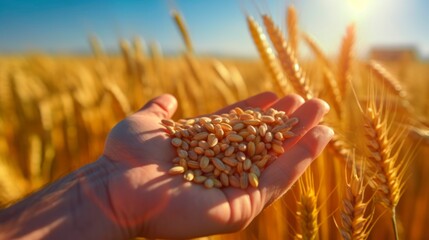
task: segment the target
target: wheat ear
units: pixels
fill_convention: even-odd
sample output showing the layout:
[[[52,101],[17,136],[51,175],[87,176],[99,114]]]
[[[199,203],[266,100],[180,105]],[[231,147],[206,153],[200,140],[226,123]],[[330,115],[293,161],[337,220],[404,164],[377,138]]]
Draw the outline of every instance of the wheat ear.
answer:
[[[371,169],[370,170],[374,175],[369,182],[371,186],[375,189],[377,198],[382,205],[391,210],[393,227],[396,239],[398,239],[398,235],[396,221],[396,207],[403,192],[404,186],[404,177],[410,159],[404,159],[400,162],[399,157],[399,153],[404,143],[399,141],[403,138],[403,129],[398,128],[394,133],[390,134],[391,126],[389,123],[386,109],[392,110],[385,106],[383,101],[377,102],[373,88],[370,87],[369,99],[367,108],[364,112],[362,108],[365,132],[367,142],[366,146],[369,151],[367,158],[369,161]]]
[[[304,32],[300,34],[302,35],[301,36],[304,41],[316,57],[317,58],[319,62],[321,62],[323,66],[329,69],[333,69],[332,64],[317,42],[308,34]]]
[[[94,56],[98,59],[100,59],[104,57],[104,52],[102,48],[99,40],[95,35],[91,35],[89,38],[89,40],[92,52]]]
[[[134,73],[134,67],[132,59],[132,57],[129,44],[126,40],[122,39],[120,41],[120,47],[122,56],[125,63],[127,73],[130,75],[133,75]]]
[[[301,233],[298,236],[299,239],[310,240],[316,239],[318,234],[319,225],[318,224],[318,215],[319,211],[317,203],[317,195],[314,186],[314,181],[312,173],[310,169],[307,169],[303,176],[299,179],[300,198],[298,202],[298,208],[297,215],[300,226]]]
[[[194,51],[192,42],[188,31],[184,20],[182,17],[182,16],[177,10],[173,10],[171,13],[176,24],[179,29],[180,32],[183,40],[185,44],[186,48],[189,53],[193,53]]]
[[[247,16],[246,19],[248,26],[250,32],[255,45],[262,60],[267,69],[270,76],[275,85],[281,94],[286,95],[287,93],[287,82],[285,77],[282,72],[278,62],[268,42],[266,37],[258,23],[250,16]]]
[[[272,19],[269,15],[263,15],[263,21],[267,31],[270,39],[275,49],[282,68],[284,72],[294,88],[296,92],[302,96],[306,99],[310,99],[314,96],[308,85],[308,80],[302,68],[298,62],[292,51],[286,42],[281,31],[274,23]]]
[[[347,162],[347,160],[351,152],[351,149],[343,140],[342,141],[336,133],[334,136],[328,144],[328,148],[334,155],[340,159],[344,160],[344,162]]]
[[[342,97],[339,89],[334,75],[331,70],[325,67],[323,69],[323,79],[326,86],[326,93],[328,94],[328,98],[331,99],[330,103],[333,107],[333,108],[339,119],[343,118],[342,117]]]
[[[364,200],[365,196],[364,196],[366,185],[364,183],[364,177],[363,172],[364,168],[360,168],[360,171],[357,170],[355,158],[352,155],[351,168],[345,168],[347,169],[351,169],[349,178],[346,184],[345,195],[342,202],[342,206],[340,211],[341,223],[338,227],[341,235],[346,240],[362,240],[367,239],[372,222],[372,219],[374,215],[374,211],[366,214],[370,202],[372,198]]]
[[[342,95],[342,99],[344,99],[347,90],[348,90],[347,86],[351,79],[351,67],[353,59],[353,49],[355,42],[355,28],[354,24],[350,24],[347,28],[345,36],[343,37],[340,51],[340,55],[338,61],[338,84],[340,91]]]
[[[299,35],[298,18],[297,13],[295,7],[292,5],[287,8],[287,20],[286,18],[288,37],[288,43],[295,56],[298,56],[298,51]]]

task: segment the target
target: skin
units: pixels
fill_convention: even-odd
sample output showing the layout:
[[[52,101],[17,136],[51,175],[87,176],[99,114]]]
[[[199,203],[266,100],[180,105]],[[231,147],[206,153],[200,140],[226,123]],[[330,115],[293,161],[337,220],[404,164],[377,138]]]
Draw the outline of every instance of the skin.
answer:
[[[207,189],[202,185],[184,181],[180,175],[172,176],[166,172],[172,166],[171,159],[175,157],[175,151],[160,124],[160,119],[171,118],[177,107],[177,101],[173,96],[166,94],[149,101],[142,109],[118,123],[111,131],[106,141],[104,153],[98,160],[83,167],[6,209],[0,212],[0,238],[93,239],[125,239],[137,236],[153,238],[190,238],[237,231],[245,228],[264,208],[283,195],[321,152],[333,136],[333,132],[329,127],[317,125],[330,108],[326,103],[318,99],[313,99],[306,102],[297,95],[291,95],[278,99],[274,93],[265,92],[229,106],[216,113],[224,113],[235,107],[259,107],[264,109],[271,107],[284,111],[292,117],[297,117],[301,120],[293,130],[298,136],[284,141],[285,153],[263,171],[258,188],[249,187],[245,190],[233,188]]]

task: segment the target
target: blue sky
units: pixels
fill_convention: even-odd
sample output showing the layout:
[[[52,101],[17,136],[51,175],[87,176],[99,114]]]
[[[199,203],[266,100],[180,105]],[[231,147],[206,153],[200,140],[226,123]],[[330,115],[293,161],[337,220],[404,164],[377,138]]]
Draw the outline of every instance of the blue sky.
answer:
[[[293,3],[298,9],[300,28],[314,36],[328,54],[336,54],[344,31],[348,23],[355,21],[358,28],[357,50],[363,56],[371,46],[387,45],[392,46],[415,45],[423,55],[429,56],[429,1],[425,0],[296,0],[292,1],[268,0],[208,0],[204,1],[188,0],[103,0],[65,0],[61,1],[47,0],[32,1],[28,0],[15,1],[9,0],[0,0],[0,53],[35,51],[66,53],[89,51],[88,34],[94,34],[101,40],[104,47],[111,50],[117,50],[119,38],[130,39],[137,35],[141,37],[147,42],[157,41],[166,52],[182,50],[184,47],[179,34],[170,15],[171,7],[177,7],[181,11],[189,28],[196,51],[201,54],[208,54],[212,53],[237,56],[257,56],[246,25],[244,11],[258,19],[259,11],[270,13],[278,24],[284,29],[284,16],[287,5]]]

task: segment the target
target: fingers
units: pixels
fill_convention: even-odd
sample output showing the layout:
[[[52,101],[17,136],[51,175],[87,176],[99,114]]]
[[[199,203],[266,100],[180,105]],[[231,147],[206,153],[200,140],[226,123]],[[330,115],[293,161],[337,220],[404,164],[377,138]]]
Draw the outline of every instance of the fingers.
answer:
[[[292,132],[296,134],[296,137],[291,138],[285,140],[283,146],[286,151],[300,139],[304,135],[305,135],[308,130],[312,128],[320,122],[325,114],[329,111],[330,107],[327,103],[319,99],[312,99],[307,101],[298,107],[289,117],[295,117],[299,119],[299,123],[293,127]]]
[[[280,111],[284,111],[288,116],[295,111],[298,107],[302,105],[305,101],[300,95],[294,94],[290,94],[280,99],[272,105],[270,107]]]
[[[177,108],[177,101],[175,97],[169,94],[163,94],[151,100],[142,107],[136,114],[153,114],[157,116],[161,119],[166,118],[171,118]]]
[[[264,92],[246,99],[223,108],[216,112],[216,114],[224,113],[228,112],[236,107],[241,107],[239,108],[245,109],[250,107],[255,108],[264,108],[271,105],[272,104],[277,100],[277,96],[272,92]]]
[[[290,187],[302,174],[314,159],[318,157],[333,136],[334,133],[332,129],[326,126],[318,125],[310,130],[294,145],[264,170],[260,180],[260,188],[264,199],[269,202],[273,201],[285,193]]]

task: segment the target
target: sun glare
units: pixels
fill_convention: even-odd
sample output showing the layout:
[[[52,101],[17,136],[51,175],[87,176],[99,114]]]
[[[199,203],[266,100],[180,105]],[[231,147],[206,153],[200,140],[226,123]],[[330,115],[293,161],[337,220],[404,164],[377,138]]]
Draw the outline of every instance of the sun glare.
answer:
[[[354,19],[354,20],[358,20],[362,18],[369,10],[370,6],[373,1],[369,0],[348,0],[351,13]]]

